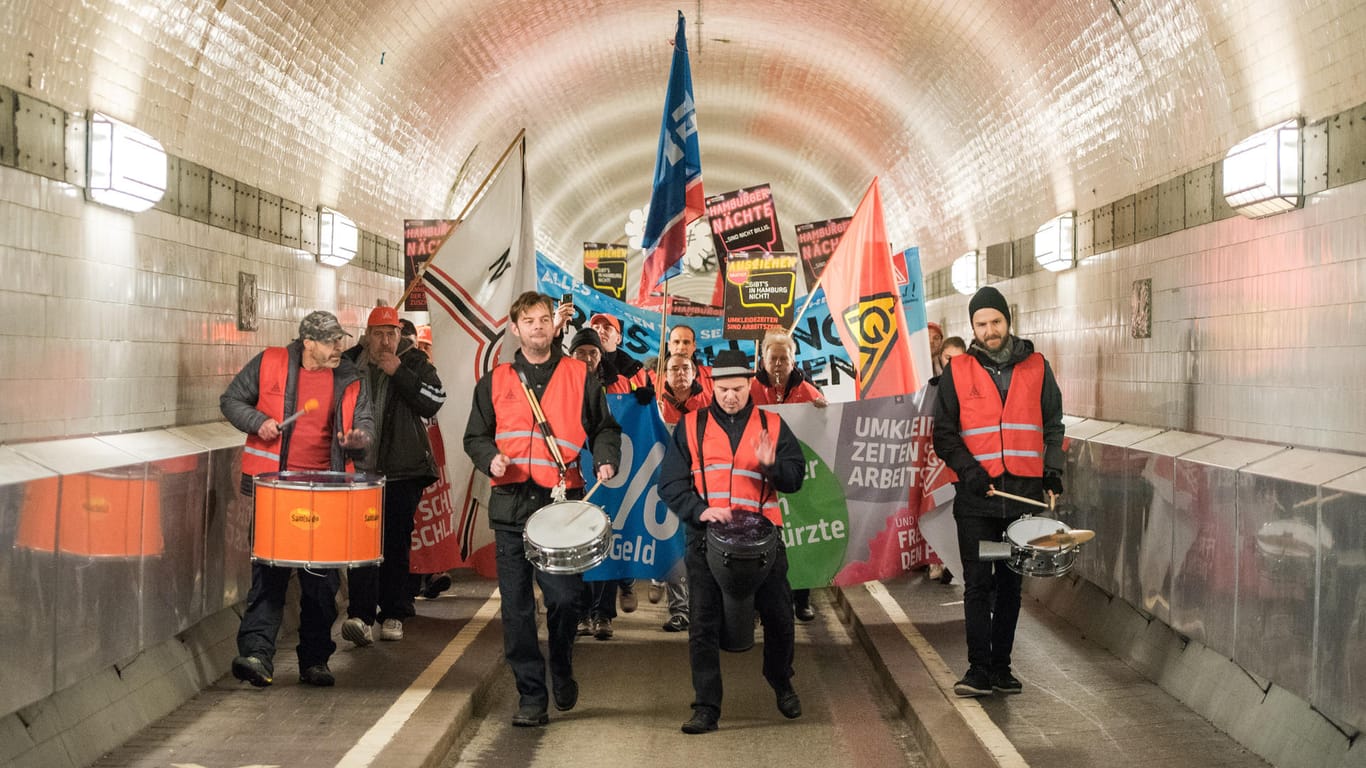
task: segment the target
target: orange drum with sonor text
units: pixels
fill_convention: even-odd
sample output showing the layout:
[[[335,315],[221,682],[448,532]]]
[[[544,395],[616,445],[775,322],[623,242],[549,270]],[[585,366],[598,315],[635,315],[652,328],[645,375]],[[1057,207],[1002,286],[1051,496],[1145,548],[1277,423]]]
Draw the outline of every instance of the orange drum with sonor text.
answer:
[[[330,568],[376,564],[382,561],[383,477],[356,473],[317,471],[289,471],[260,474],[253,479],[255,508],[252,560],[276,566]]]

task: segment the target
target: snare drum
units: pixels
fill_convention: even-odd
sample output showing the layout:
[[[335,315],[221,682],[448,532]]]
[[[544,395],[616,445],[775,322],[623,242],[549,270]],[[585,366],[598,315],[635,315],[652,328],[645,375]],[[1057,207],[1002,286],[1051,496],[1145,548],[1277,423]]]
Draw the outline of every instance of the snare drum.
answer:
[[[1043,536],[1070,530],[1069,526],[1054,519],[1027,515],[1010,524],[1005,534],[1012,551],[1006,563],[1010,569],[1024,576],[1053,577],[1064,575],[1074,566],[1078,546],[1039,546],[1028,543]]]
[[[523,537],[525,556],[539,570],[552,574],[580,574],[594,567],[608,557],[611,541],[611,527],[609,518],[602,508],[585,501],[569,500],[546,505],[532,514],[525,525]]]
[[[383,476],[327,471],[287,471],[259,474],[254,479],[255,511],[252,556],[254,561],[277,566],[315,568],[333,568],[370,565],[382,562]]]

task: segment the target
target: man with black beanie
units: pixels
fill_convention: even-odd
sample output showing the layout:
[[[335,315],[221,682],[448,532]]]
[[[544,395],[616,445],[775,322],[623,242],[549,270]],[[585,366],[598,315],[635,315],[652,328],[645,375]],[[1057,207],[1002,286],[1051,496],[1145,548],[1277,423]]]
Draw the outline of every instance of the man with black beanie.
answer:
[[[967,697],[1020,692],[1023,686],[1011,673],[1011,653],[1021,601],[1021,577],[1001,562],[979,560],[980,541],[1001,541],[1009,525],[1032,508],[991,494],[997,490],[1035,499],[1061,495],[1064,464],[1061,394],[1050,366],[1030,341],[1011,335],[1011,308],[997,288],[981,287],[968,304],[974,339],[966,354],[956,356],[945,367],[939,384],[934,412],[934,447],[939,457],[958,475],[954,508],[965,580],[964,606],[969,668],[953,689],[957,695]]]

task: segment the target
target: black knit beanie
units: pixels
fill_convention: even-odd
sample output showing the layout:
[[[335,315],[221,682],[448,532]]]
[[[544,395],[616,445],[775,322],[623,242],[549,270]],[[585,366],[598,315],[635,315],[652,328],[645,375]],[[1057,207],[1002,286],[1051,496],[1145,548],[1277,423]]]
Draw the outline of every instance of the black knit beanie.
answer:
[[[1009,307],[1004,297],[995,287],[986,286],[979,289],[969,302],[969,323],[978,310],[986,308],[995,309],[1002,313],[1008,326],[1011,325],[1011,315]]]

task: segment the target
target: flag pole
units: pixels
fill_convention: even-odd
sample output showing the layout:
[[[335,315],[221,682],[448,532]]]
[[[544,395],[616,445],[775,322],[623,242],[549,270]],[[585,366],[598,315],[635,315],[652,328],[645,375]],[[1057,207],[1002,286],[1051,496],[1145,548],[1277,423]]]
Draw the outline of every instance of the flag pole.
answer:
[[[656,380],[657,386],[663,386],[665,369],[668,356],[667,343],[666,338],[670,306],[669,287],[669,278],[665,277],[664,284],[663,303],[661,307],[661,324],[659,348],[656,364]]]
[[[486,188],[497,174],[514,149],[524,140],[526,129],[522,128],[495,163],[456,218],[456,223],[447,235],[448,239],[463,222],[465,217]],[[421,265],[412,282],[408,285],[395,306],[400,309],[406,300],[415,288],[421,281],[427,268],[435,258],[435,254]]]
[[[804,314],[813,299],[816,292],[822,285],[826,269],[823,269],[815,284],[809,291],[805,302],[795,316],[791,327],[787,330],[787,334],[790,336],[794,333],[796,325]]]

